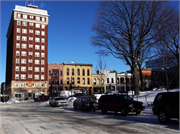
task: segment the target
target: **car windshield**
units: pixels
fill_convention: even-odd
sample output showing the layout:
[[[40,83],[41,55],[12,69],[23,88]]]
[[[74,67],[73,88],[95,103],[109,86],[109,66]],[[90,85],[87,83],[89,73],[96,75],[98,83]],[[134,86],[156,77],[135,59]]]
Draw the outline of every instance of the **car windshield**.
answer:
[[[55,98],[55,100],[66,100],[63,98]]]
[[[127,100],[131,100],[133,99],[129,96],[125,95],[121,96],[118,96],[118,99],[121,101]]]

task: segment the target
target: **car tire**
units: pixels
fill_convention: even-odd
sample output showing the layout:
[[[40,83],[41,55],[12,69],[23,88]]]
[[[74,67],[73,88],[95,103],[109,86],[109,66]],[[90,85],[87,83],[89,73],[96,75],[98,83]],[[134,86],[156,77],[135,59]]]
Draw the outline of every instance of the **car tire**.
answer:
[[[102,107],[101,109],[101,113],[104,114],[108,113],[106,112],[108,111],[104,108],[106,107]]]
[[[84,111],[85,110],[85,106],[83,106],[85,105],[81,106],[81,110]]]
[[[52,107],[51,103],[50,105],[49,103],[50,107]]]
[[[122,108],[121,111],[121,115],[123,116],[127,116],[127,112],[126,108]]]
[[[158,114],[158,118],[161,123],[165,123],[169,122],[170,118],[167,112],[165,111],[159,111]]]
[[[77,110],[77,109],[74,104],[74,109]]]

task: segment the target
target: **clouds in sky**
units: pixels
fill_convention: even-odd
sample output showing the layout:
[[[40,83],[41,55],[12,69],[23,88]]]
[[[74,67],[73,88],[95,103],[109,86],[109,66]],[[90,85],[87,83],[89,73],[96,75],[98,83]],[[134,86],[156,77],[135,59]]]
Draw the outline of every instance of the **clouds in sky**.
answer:
[[[40,2],[40,8],[43,8],[45,5],[46,4],[42,2],[41,4]]]

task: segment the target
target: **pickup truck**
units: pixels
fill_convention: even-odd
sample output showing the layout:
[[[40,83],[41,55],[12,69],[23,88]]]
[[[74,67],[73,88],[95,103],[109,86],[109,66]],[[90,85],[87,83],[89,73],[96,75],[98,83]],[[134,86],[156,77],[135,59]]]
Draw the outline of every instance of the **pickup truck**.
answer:
[[[50,97],[47,95],[42,95],[40,96],[36,97],[38,98],[34,98],[34,100],[35,102],[40,101],[48,101]]]

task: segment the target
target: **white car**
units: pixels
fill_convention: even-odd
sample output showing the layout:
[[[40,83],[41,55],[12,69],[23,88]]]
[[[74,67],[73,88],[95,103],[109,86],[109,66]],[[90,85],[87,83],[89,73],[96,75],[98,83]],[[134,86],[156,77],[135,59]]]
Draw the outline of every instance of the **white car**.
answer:
[[[49,100],[49,105],[52,106],[59,106],[57,107],[62,106],[68,106],[68,102],[65,98],[61,97],[53,97],[53,98]]]

